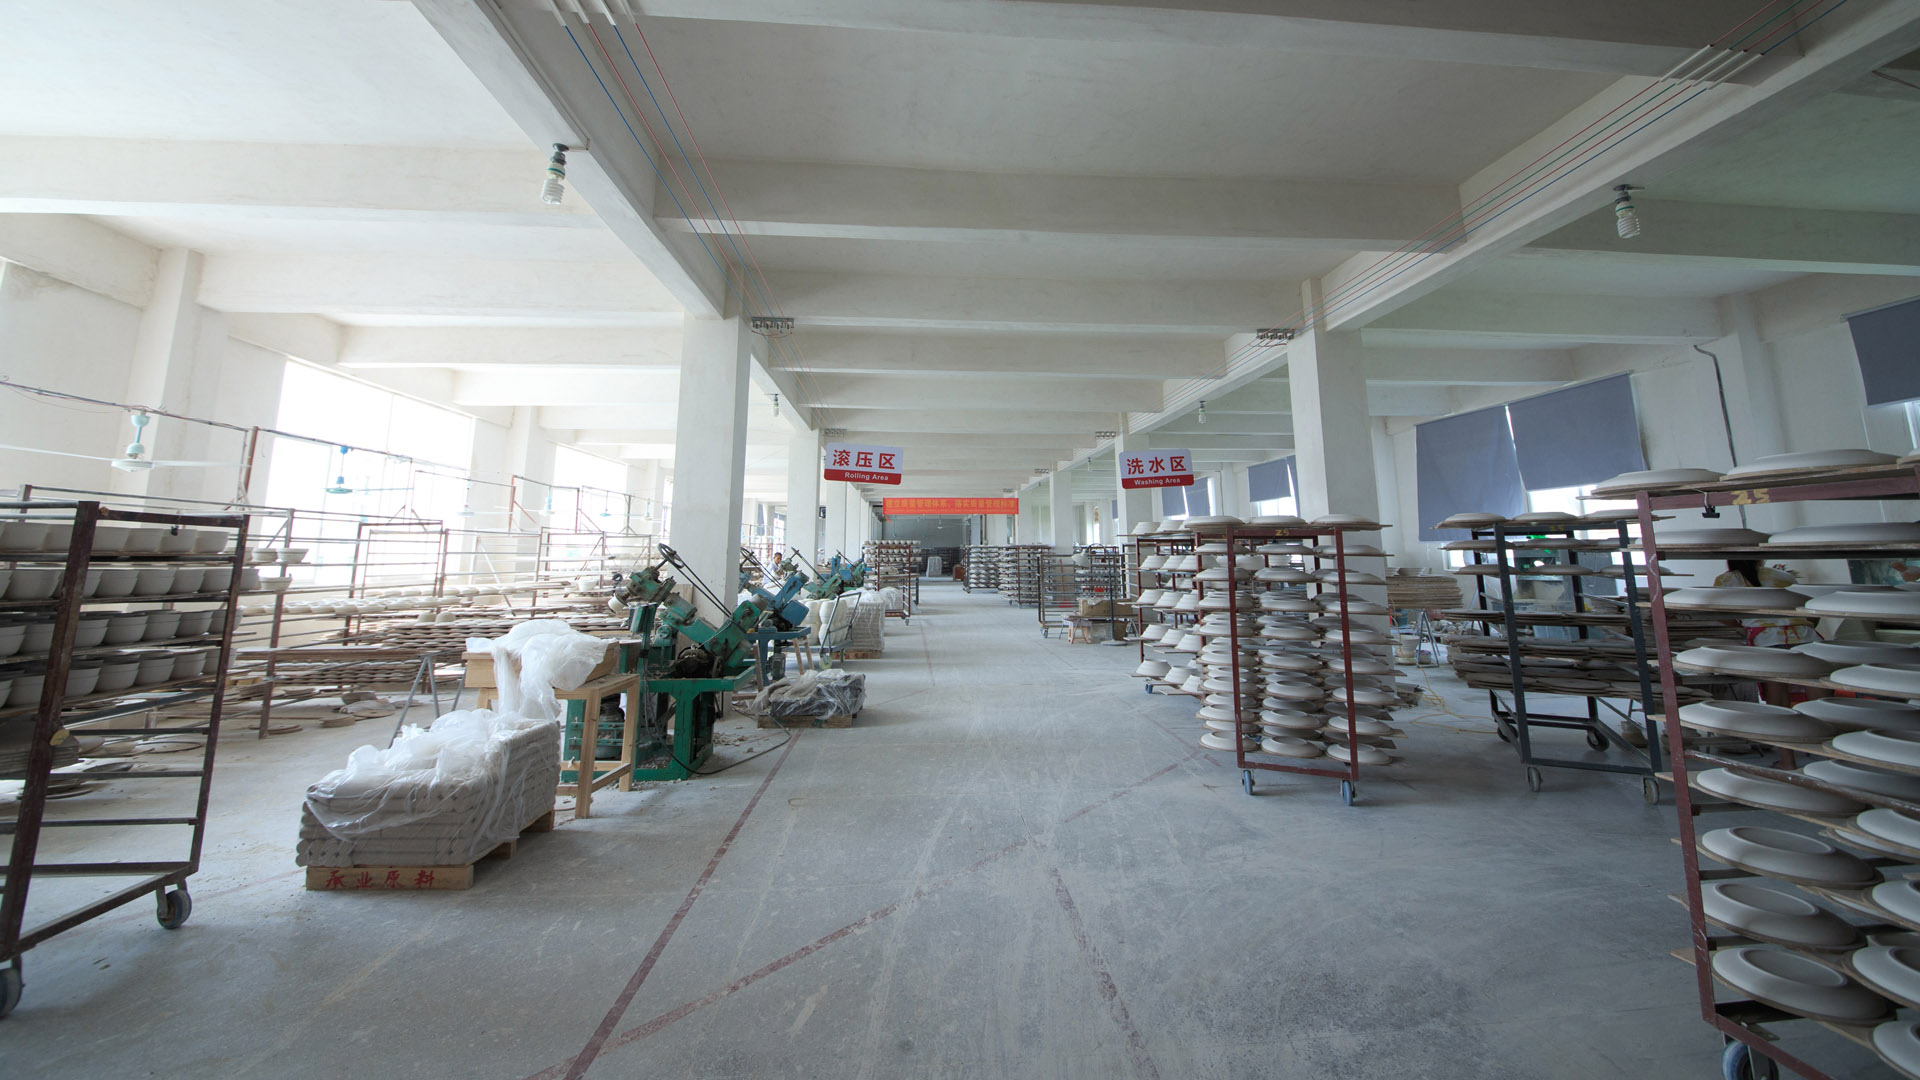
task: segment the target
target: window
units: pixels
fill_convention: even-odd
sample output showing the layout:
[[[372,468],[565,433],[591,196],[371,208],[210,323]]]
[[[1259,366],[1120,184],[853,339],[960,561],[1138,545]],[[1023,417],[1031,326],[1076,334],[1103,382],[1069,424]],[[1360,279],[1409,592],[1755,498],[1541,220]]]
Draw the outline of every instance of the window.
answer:
[[[623,528],[627,507],[626,493],[627,474],[626,465],[566,446],[555,446],[549,524],[557,530],[589,532],[595,531],[618,532]]]

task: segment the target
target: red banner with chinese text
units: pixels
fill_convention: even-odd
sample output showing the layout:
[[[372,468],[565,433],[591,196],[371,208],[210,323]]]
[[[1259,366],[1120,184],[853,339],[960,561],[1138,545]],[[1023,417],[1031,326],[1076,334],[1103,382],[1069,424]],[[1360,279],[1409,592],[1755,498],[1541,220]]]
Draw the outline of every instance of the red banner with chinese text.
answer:
[[[887,516],[928,515],[1016,515],[1019,508],[1019,498],[994,497],[990,498],[883,498],[882,513]]]

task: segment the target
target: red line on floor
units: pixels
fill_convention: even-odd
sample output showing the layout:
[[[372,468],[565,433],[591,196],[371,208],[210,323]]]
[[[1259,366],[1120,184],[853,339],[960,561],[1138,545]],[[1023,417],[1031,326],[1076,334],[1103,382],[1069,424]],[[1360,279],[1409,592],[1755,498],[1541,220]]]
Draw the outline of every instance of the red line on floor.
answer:
[[[926,898],[1002,858],[1039,840],[1038,834],[1014,842],[960,870],[919,888],[909,898],[877,908],[844,926],[710,992],[609,1039],[603,1038],[595,1053],[622,1047],[646,1038],[698,1010],[730,996],[820,950],[894,914],[906,905]],[[1061,819],[1057,824],[1065,825],[1169,773],[1201,753],[1195,748],[1185,757],[1154,772]],[[576,1058],[532,1074],[526,1080],[555,1080],[581,1076],[581,1070],[568,1071],[580,1059]]]
[[[565,1074],[568,1080],[579,1080],[591,1066],[679,927],[715,872],[719,863],[741,831],[785,761],[798,737],[797,732],[770,769],[734,824],[716,849],[708,863],[656,940],[581,1052],[573,1058]]]
[[[1150,1080],[1159,1080],[1160,1074],[1146,1048],[1144,1038],[1132,1020],[1119,994],[1117,985],[1087,932],[1084,920],[1071,896],[1057,867],[1049,866],[1047,870],[1054,883],[1055,895],[1071,925],[1075,939],[1094,973],[1100,995],[1107,1003],[1114,1018],[1127,1039],[1129,1058],[1137,1075]]]

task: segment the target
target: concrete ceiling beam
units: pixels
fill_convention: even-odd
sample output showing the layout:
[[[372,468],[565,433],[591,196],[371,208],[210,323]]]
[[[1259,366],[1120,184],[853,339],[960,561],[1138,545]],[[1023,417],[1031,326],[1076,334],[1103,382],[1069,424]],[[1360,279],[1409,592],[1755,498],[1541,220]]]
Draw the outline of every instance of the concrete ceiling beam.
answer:
[[[984,377],[954,378],[945,376],[821,375],[804,380],[801,401],[817,408],[902,409],[921,410],[933,403],[950,409],[987,409],[1032,406],[1048,410],[1113,414],[1120,411],[1157,408],[1161,401],[1161,383],[1147,380],[1100,380],[1039,376],[1005,379]]]
[[[1411,303],[1373,322],[1362,331],[1362,341],[1369,346],[1416,345],[1456,338],[1466,342],[1497,342],[1503,339],[1518,340],[1563,339],[1571,343],[1670,344],[1705,341],[1724,335],[1718,308],[1712,299],[1476,292],[1455,289]]]
[[[842,435],[835,436],[835,441],[898,446],[909,450],[960,451],[971,449],[1014,449],[1055,453],[1060,456],[1067,456],[1094,445],[1094,439],[1091,432],[1077,439],[1070,434],[1034,432],[986,434],[945,432],[889,432],[862,430],[848,430]]]
[[[1562,258],[1595,255],[1632,261],[1655,260],[1670,266],[1677,260],[1705,268],[1859,275],[1920,275],[1920,215],[1648,200],[1635,196],[1644,229],[1637,238],[1620,239],[1611,209],[1592,213],[1537,240],[1515,254],[1531,258]]]
[[[219,253],[206,257],[199,300],[207,306],[228,312],[314,313],[338,317],[376,316],[404,322],[407,317],[484,319],[493,324],[513,320],[579,320],[647,326],[680,326],[683,316],[678,303],[644,268],[631,263],[595,263],[377,256],[278,255]]]
[[[479,0],[414,0],[415,6],[539,149],[560,144],[588,149],[569,155],[567,183],[664,288],[689,314],[714,319],[725,313],[727,288],[723,273],[686,236],[671,237],[653,219],[654,171],[647,157],[661,158],[659,148],[645,144],[616,105],[551,11],[530,3],[503,5]]]
[[[725,218],[709,207],[693,208],[690,222],[661,186],[652,205],[663,209],[659,225],[667,230],[809,238],[962,243],[992,241],[1031,243],[1062,239],[1141,238],[1170,247],[1188,244],[1279,252],[1379,247],[1419,233],[1458,209],[1457,192],[1446,186],[1289,179],[1235,180],[1018,175],[783,161],[711,160],[714,178],[727,195]]]
[[[428,327],[352,327],[345,328],[339,362],[342,367],[366,369],[440,368],[459,370],[521,369],[532,368],[547,371],[645,370],[678,375],[681,356],[680,328]]]
[[[1489,65],[1653,74],[1667,68],[1752,10],[1743,0],[1716,0],[1679,5],[1653,0],[1634,0],[1604,5],[1513,3],[1496,0],[1440,5],[1412,4],[1377,6],[1289,0],[1251,5],[1213,0],[1163,0],[1154,4],[1038,2],[984,5],[968,0],[836,0],[798,5],[777,0],[647,0],[649,16],[877,30],[897,30],[1164,46],[1181,45]]]
[[[1040,410],[992,409],[983,410],[905,409],[831,409],[826,412],[835,427],[872,432],[928,432],[1024,435],[1034,433],[1090,436],[1094,430],[1112,430],[1118,415]]]
[[[1465,385],[1561,385],[1577,378],[1571,350],[1505,351],[1426,349],[1367,349],[1364,361],[1368,384],[1460,386]]]
[[[1283,456],[1293,450],[1293,440],[1291,434],[1169,433],[1157,432],[1148,439],[1150,449],[1188,449],[1197,455],[1211,451],[1265,451],[1269,457]]]
[[[766,276],[782,307],[805,327],[1042,332],[1101,334],[1224,335],[1265,325],[1297,290],[1283,283],[1104,281],[1049,279],[965,278],[772,271]]]
[[[775,367],[820,374],[989,374],[998,376],[1071,375],[1093,378],[1158,378],[1201,375],[1219,362],[1218,344],[1198,337],[1097,336],[1084,338],[1053,335],[858,333],[812,328],[800,337],[804,353],[776,362]]]

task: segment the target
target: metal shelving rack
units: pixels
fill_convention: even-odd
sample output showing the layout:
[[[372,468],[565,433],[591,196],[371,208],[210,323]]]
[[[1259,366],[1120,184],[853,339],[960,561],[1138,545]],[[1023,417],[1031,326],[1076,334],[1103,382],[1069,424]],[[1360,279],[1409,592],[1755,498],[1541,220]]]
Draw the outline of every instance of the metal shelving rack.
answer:
[[[1798,772],[1767,767],[1683,744],[1680,723],[1669,723],[1667,733],[1685,883],[1682,899],[1689,913],[1692,947],[1685,957],[1694,968],[1702,1018],[1728,1040],[1725,1068],[1728,1075],[1769,1075],[1774,1064],[1784,1066],[1808,1080],[1837,1080],[1833,1075],[1786,1048],[1787,1038],[1767,1030],[1774,1025],[1816,1024],[1872,1051],[1873,1024],[1843,1024],[1806,1018],[1747,998],[1719,999],[1712,967],[1713,952],[1720,947],[1753,944],[1755,939],[1714,931],[1702,912],[1701,883],[1754,876],[1737,868],[1702,870],[1694,817],[1712,806],[1696,803],[1688,777],[1695,763],[1840,796],[1872,806],[1920,816],[1920,804],[1830,783]],[[1702,509],[1714,515],[1719,507],[1772,503],[1920,498],[1920,464],[1843,470],[1800,478],[1717,483],[1681,490],[1651,490],[1636,495],[1642,553],[1649,567],[1650,621],[1657,655],[1661,700],[1667,716],[1678,716],[1679,697],[1669,616],[1659,586],[1660,558],[1884,558],[1920,555],[1920,545],[1868,545],[1825,548],[1791,547],[1661,547],[1654,529],[1657,510]],[[1877,868],[1899,867],[1912,875],[1920,857],[1890,857],[1885,850],[1852,844],[1872,853],[1866,861]],[[1920,932],[1920,924],[1880,910],[1878,923],[1860,926],[1863,931],[1900,930]],[[1775,678],[1768,681],[1845,690],[1858,695],[1911,700],[1814,679]],[[1860,905],[1840,902],[1828,890],[1805,889],[1812,900],[1830,900],[1845,913],[1863,914]],[[1774,744],[1784,750],[1821,756],[1841,756],[1821,744]],[[1851,843],[1832,828],[1840,819],[1792,816],[1823,827],[1827,838]],[[1722,608],[1729,616],[1791,613]],[[1876,621],[1919,626],[1920,621],[1880,617]],[[1898,771],[1897,766],[1875,761],[1880,768]],[[1819,957],[1830,968],[1837,961]]]
[[[998,589],[1001,577],[1001,565],[1004,546],[990,545],[973,545],[966,549],[966,571],[962,582],[963,590],[970,593],[975,589]]]
[[[1260,560],[1263,567],[1271,565],[1271,557],[1242,549],[1242,545],[1330,539],[1333,550],[1331,557],[1317,552],[1309,557],[1316,569],[1333,569],[1333,580],[1318,579],[1313,586],[1318,595],[1332,589],[1339,600],[1335,608],[1341,639],[1337,652],[1341,660],[1347,746],[1356,748],[1368,742],[1357,730],[1361,706],[1355,701],[1356,677],[1352,667],[1355,656],[1368,657],[1368,651],[1357,652],[1351,636],[1361,616],[1350,612],[1346,532],[1379,530],[1379,526],[1360,527],[1315,525],[1280,527],[1223,525],[1192,528],[1199,544],[1216,541],[1226,544],[1224,563],[1227,573],[1229,639],[1232,661],[1235,737],[1235,765],[1241,770],[1244,791],[1251,796],[1255,792],[1254,771],[1270,771],[1340,779],[1341,802],[1350,806],[1355,801],[1361,772],[1358,752],[1350,753],[1348,763],[1329,766],[1296,763],[1307,759],[1290,759],[1261,753],[1258,758],[1250,756],[1245,745],[1250,728],[1259,728],[1257,720],[1249,722],[1248,713],[1259,716],[1261,701],[1247,702],[1241,666],[1239,589],[1236,575],[1239,560],[1251,556]]]
[[[1039,624],[1045,638],[1054,630],[1066,631],[1065,617],[1076,615],[1079,595],[1078,569],[1071,561],[1070,557],[1049,553],[1038,563],[1035,606]]]
[[[1006,548],[1000,590],[1014,606],[1034,606],[1040,602],[1040,577],[1045,561],[1053,557],[1053,550],[1045,545],[1013,545]]]
[[[1122,548],[1095,545],[1084,548],[1080,553],[1085,559],[1084,564],[1075,564],[1075,576],[1078,599],[1109,604],[1107,615],[1084,616],[1090,623],[1107,625],[1109,634],[1108,640],[1121,640],[1126,636],[1121,624],[1131,621],[1132,617],[1118,614],[1118,606],[1126,597],[1126,567]]]
[[[1141,569],[1150,557],[1159,556],[1165,560],[1193,553],[1194,545],[1191,534],[1183,532],[1134,536],[1132,544],[1133,555],[1126,572],[1131,576],[1130,595],[1137,600],[1144,593],[1153,589],[1165,589],[1173,584],[1175,574],[1180,572],[1157,567],[1153,569]],[[1146,661],[1148,644],[1143,638],[1148,622],[1177,622],[1186,617],[1185,612],[1177,616],[1169,610],[1136,602],[1135,624],[1132,636],[1138,640],[1138,659]],[[1145,692],[1152,693],[1155,685],[1170,686],[1164,680],[1148,679]]]
[[[1471,550],[1474,566],[1493,566],[1498,574],[1474,574],[1478,610],[1446,613],[1502,630],[1510,706],[1501,701],[1501,688],[1487,687],[1490,714],[1500,738],[1514,746],[1532,792],[1543,789],[1543,767],[1622,773],[1641,776],[1643,799],[1651,805],[1659,800],[1658,777],[1664,769],[1638,581],[1639,568],[1632,564],[1633,542],[1624,513],[1564,522],[1502,522],[1474,532],[1474,541],[1449,545],[1452,550]],[[1542,712],[1529,708],[1526,661],[1534,656],[1566,660],[1571,653],[1619,660],[1633,671],[1646,730],[1646,748],[1635,747],[1601,717],[1603,708],[1615,711],[1606,691],[1536,687],[1534,692],[1585,699],[1585,716]],[[1625,606],[1617,613],[1595,611],[1584,586],[1586,576],[1560,567],[1577,566],[1579,552],[1620,553]],[[1544,755],[1536,751],[1533,732],[1537,728],[1581,731],[1594,751],[1614,750],[1622,760],[1587,760]],[[1565,610],[1521,610],[1514,593],[1521,578],[1565,578],[1571,606]],[[1549,627],[1572,629],[1575,638],[1543,647],[1538,630]],[[1630,649],[1596,636],[1598,630],[1625,633]],[[1499,580],[1498,596],[1488,593],[1489,577]],[[1547,556],[1532,566],[1530,551]],[[1603,540],[1582,533],[1608,533]]]
[[[192,907],[185,881],[199,869],[246,547],[248,518],[243,515],[187,515],[111,509],[91,500],[73,503],[23,502],[0,504],[0,510],[34,515],[8,521],[38,521],[50,513],[63,514],[46,520],[72,525],[67,552],[5,553],[0,559],[15,565],[63,567],[59,590],[51,600],[0,601],[0,610],[53,614],[51,645],[44,661],[43,688],[37,705],[0,708],[0,727],[32,725],[18,817],[0,828],[13,838],[4,883],[0,885],[0,963],[0,1018],[11,1012],[24,989],[22,954],[57,935],[149,894],[156,899],[158,922],[170,930],[185,924]],[[84,817],[46,814],[56,749],[76,727],[91,736],[147,736],[155,729],[110,727],[113,720],[158,708],[207,701],[210,714],[204,727],[168,728],[167,733],[204,734],[204,748],[197,768],[132,770],[110,774],[116,783],[177,779],[197,780],[192,812],[167,816]],[[198,638],[152,642],[170,651],[218,645],[213,669],[198,676],[70,697],[65,693],[76,656],[113,655],[132,646],[75,647],[82,610],[170,608],[180,604],[218,605],[219,630]],[[45,830],[81,827],[91,839],[94,827],[119,831],[146,826],[186,827],[191,830],[183,859],[43,861],[39,855]],[[231,572],[225,589],[181,594],[87,598],[90,571],[123,565],[149,567],[228,567]],[[223,554],[114,554],[93,549],[101,522],[232,532],[231,549]],[[29,889],[38,876],[133,879],[102,896],[30,927],[26,925]]]

